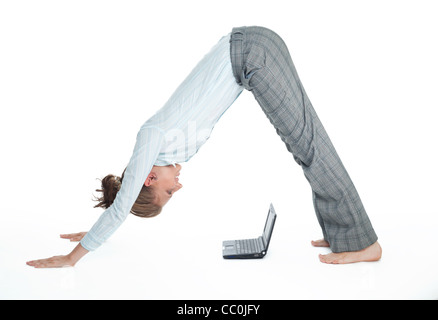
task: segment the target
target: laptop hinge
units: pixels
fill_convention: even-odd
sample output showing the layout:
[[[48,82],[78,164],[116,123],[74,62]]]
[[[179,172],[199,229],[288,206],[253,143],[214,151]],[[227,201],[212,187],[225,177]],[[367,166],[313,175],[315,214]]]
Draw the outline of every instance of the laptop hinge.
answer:
[[[263,236],[260,236],[258,239],[259,245],[261,249],[261,251],[265,251],[266,250],[266,246]]]

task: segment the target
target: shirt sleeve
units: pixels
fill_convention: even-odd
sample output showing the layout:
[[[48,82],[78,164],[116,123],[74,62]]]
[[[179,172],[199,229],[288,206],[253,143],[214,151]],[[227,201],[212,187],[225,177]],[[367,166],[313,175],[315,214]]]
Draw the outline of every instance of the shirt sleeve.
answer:
[[[99,247],[103,242],[107,240],[126,219],[141,190],[144,183],[158,157],[163,140],[163,136],[160,131],[154,128],[146,128],[142,127],[138,133],[136,142],[132,156],[126,169],[121,187],[112,205],[104,212],[93,226],[80,242],[83,247],[89,251],[93,251]]]

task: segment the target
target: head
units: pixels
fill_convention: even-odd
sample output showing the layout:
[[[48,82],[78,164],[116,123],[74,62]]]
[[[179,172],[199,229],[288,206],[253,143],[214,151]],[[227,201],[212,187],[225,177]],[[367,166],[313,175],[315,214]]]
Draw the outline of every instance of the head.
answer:
[[[179,182],[179,176],[181,168],[181,165],[177,164],[178,165],[160,166],[154,166],[143,185],[138,197],[131,209],[131,213],[140,217],[153,217],[161,213],[162,208],[182,186]],[[119,177],[109,174],[101,180],[101,189],[95,190],[102,193],[100,197],[95,197],[98,203],[95,207],[109,208],[115,200],[116,196],[122,185],[126,168],[121,177]]]

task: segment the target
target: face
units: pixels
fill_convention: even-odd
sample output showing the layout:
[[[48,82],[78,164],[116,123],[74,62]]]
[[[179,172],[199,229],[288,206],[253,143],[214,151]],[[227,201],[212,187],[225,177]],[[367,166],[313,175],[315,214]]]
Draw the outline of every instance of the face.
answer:
[[[153,166],[153,167],[146,181],[145,182],[145,186],[153,186],[154,190],[158,197],[159,204],[163,206],[169,201],[175,192],[182,188],[182,184],[179,183],[179,177],[181,169],[181,165],[177,164],[175,166],[171,165],[167,166]]]

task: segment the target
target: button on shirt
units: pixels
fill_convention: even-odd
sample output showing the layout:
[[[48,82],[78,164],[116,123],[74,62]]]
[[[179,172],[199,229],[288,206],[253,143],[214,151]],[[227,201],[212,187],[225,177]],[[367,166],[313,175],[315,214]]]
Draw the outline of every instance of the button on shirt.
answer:
[[[153,166],[164,166],[188,161],[208,139],[215,125],[222,115],[233,103],[244,89],[237,84],[233,75],[230,57],[230,33],[220,40],[198,64],[161,109],[142,125],[138,133],[134,150],[125,172],[123,182],[114,202],[101,216],[81,241],[81,245],[87,250],[92,251],[99,247],[125,220],[137,198],[143,185]]]

